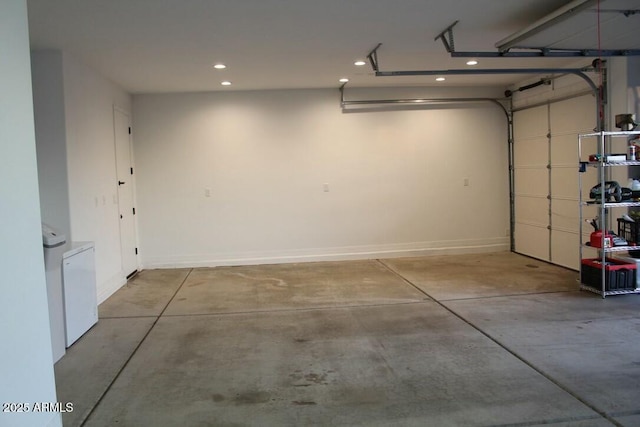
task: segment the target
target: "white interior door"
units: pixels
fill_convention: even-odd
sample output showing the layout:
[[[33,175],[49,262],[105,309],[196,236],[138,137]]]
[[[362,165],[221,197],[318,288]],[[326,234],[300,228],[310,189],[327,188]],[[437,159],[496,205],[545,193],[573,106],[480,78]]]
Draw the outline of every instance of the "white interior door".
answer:
[[[137,253],[135,214],[133,184],[133,170],[131,158],[131,136],[130,118],[128,114],[114,107],[114,121],[116,161],[118,185],[118,200],[120,220],[120,235],[122,270],[127,277],[129,277],[138,270]]]

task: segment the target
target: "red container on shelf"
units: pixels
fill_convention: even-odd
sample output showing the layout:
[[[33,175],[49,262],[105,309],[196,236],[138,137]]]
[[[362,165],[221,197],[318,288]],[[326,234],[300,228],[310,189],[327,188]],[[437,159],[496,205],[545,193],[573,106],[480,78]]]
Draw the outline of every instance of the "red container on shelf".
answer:
[[[602,231],[596,231],[591,233],[590,238],[590,246],[598,248],[609,248],[613,246],[613,237],[610,233],[605,233],[604,238]]]

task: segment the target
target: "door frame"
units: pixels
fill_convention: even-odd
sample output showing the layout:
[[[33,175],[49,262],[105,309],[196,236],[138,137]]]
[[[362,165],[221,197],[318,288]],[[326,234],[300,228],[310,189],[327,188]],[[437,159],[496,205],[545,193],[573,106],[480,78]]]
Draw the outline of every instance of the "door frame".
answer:
[[[114,145],[115,164],[116,180],[118,180],[118,151],[116,133],[116,114],[120,114],[126,117],[129,129],[128,142],[129,166],[133,172],[135,169],[135,165],[133,151],[133,146],[132,117],[130,111],[114,104],[113,107]],[[133,217],[133,244],[136,249],[135,260],[135,269],[133,272],[125,271],[122,262],[122,251],[121,254],[121,272],[125,275],[127,280],[135,275],[141,268],[139,248],[139,228],[136,213]],[[135,173],[131,173],[128,178],[131,183],[131,202],[134,209],[137,204],[136,184]],[[116,186],[116,193],[118,200],[118,211],[120,215],[120,206],[121,202],[119,193]],[[119,229],[121,246],[122,248],[122,230],[120,224]]]

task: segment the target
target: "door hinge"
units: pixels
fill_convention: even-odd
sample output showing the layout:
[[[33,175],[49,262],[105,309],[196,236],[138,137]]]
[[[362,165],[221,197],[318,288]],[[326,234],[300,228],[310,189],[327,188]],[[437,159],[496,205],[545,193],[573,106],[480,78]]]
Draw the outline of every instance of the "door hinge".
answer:
[[[128,127],[128,134],[131,135],[132,131],[131,127]]]
[[[138,252],[138,248],[135,248],[135,253],[137,256]]]
[[[136,213],[135,206],[133,209],[133,215],[137,214]]]
[[[130,174],[133,175],[134,174],[133,167],[131,167],[130,170]]]

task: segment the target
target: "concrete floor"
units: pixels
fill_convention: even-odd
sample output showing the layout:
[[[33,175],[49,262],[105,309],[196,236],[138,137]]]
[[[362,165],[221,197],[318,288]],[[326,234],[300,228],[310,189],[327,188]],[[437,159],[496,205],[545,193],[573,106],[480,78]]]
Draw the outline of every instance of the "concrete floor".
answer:
[[[577,273],[511,253],[382,260],[144,271],[100,306],[100,320],[55,366],[59,402],[73,402],[75,411],[63,414],[64,426],[511,426],[640,426],[640,296],[632,295],[606,298],[577,290]]]

